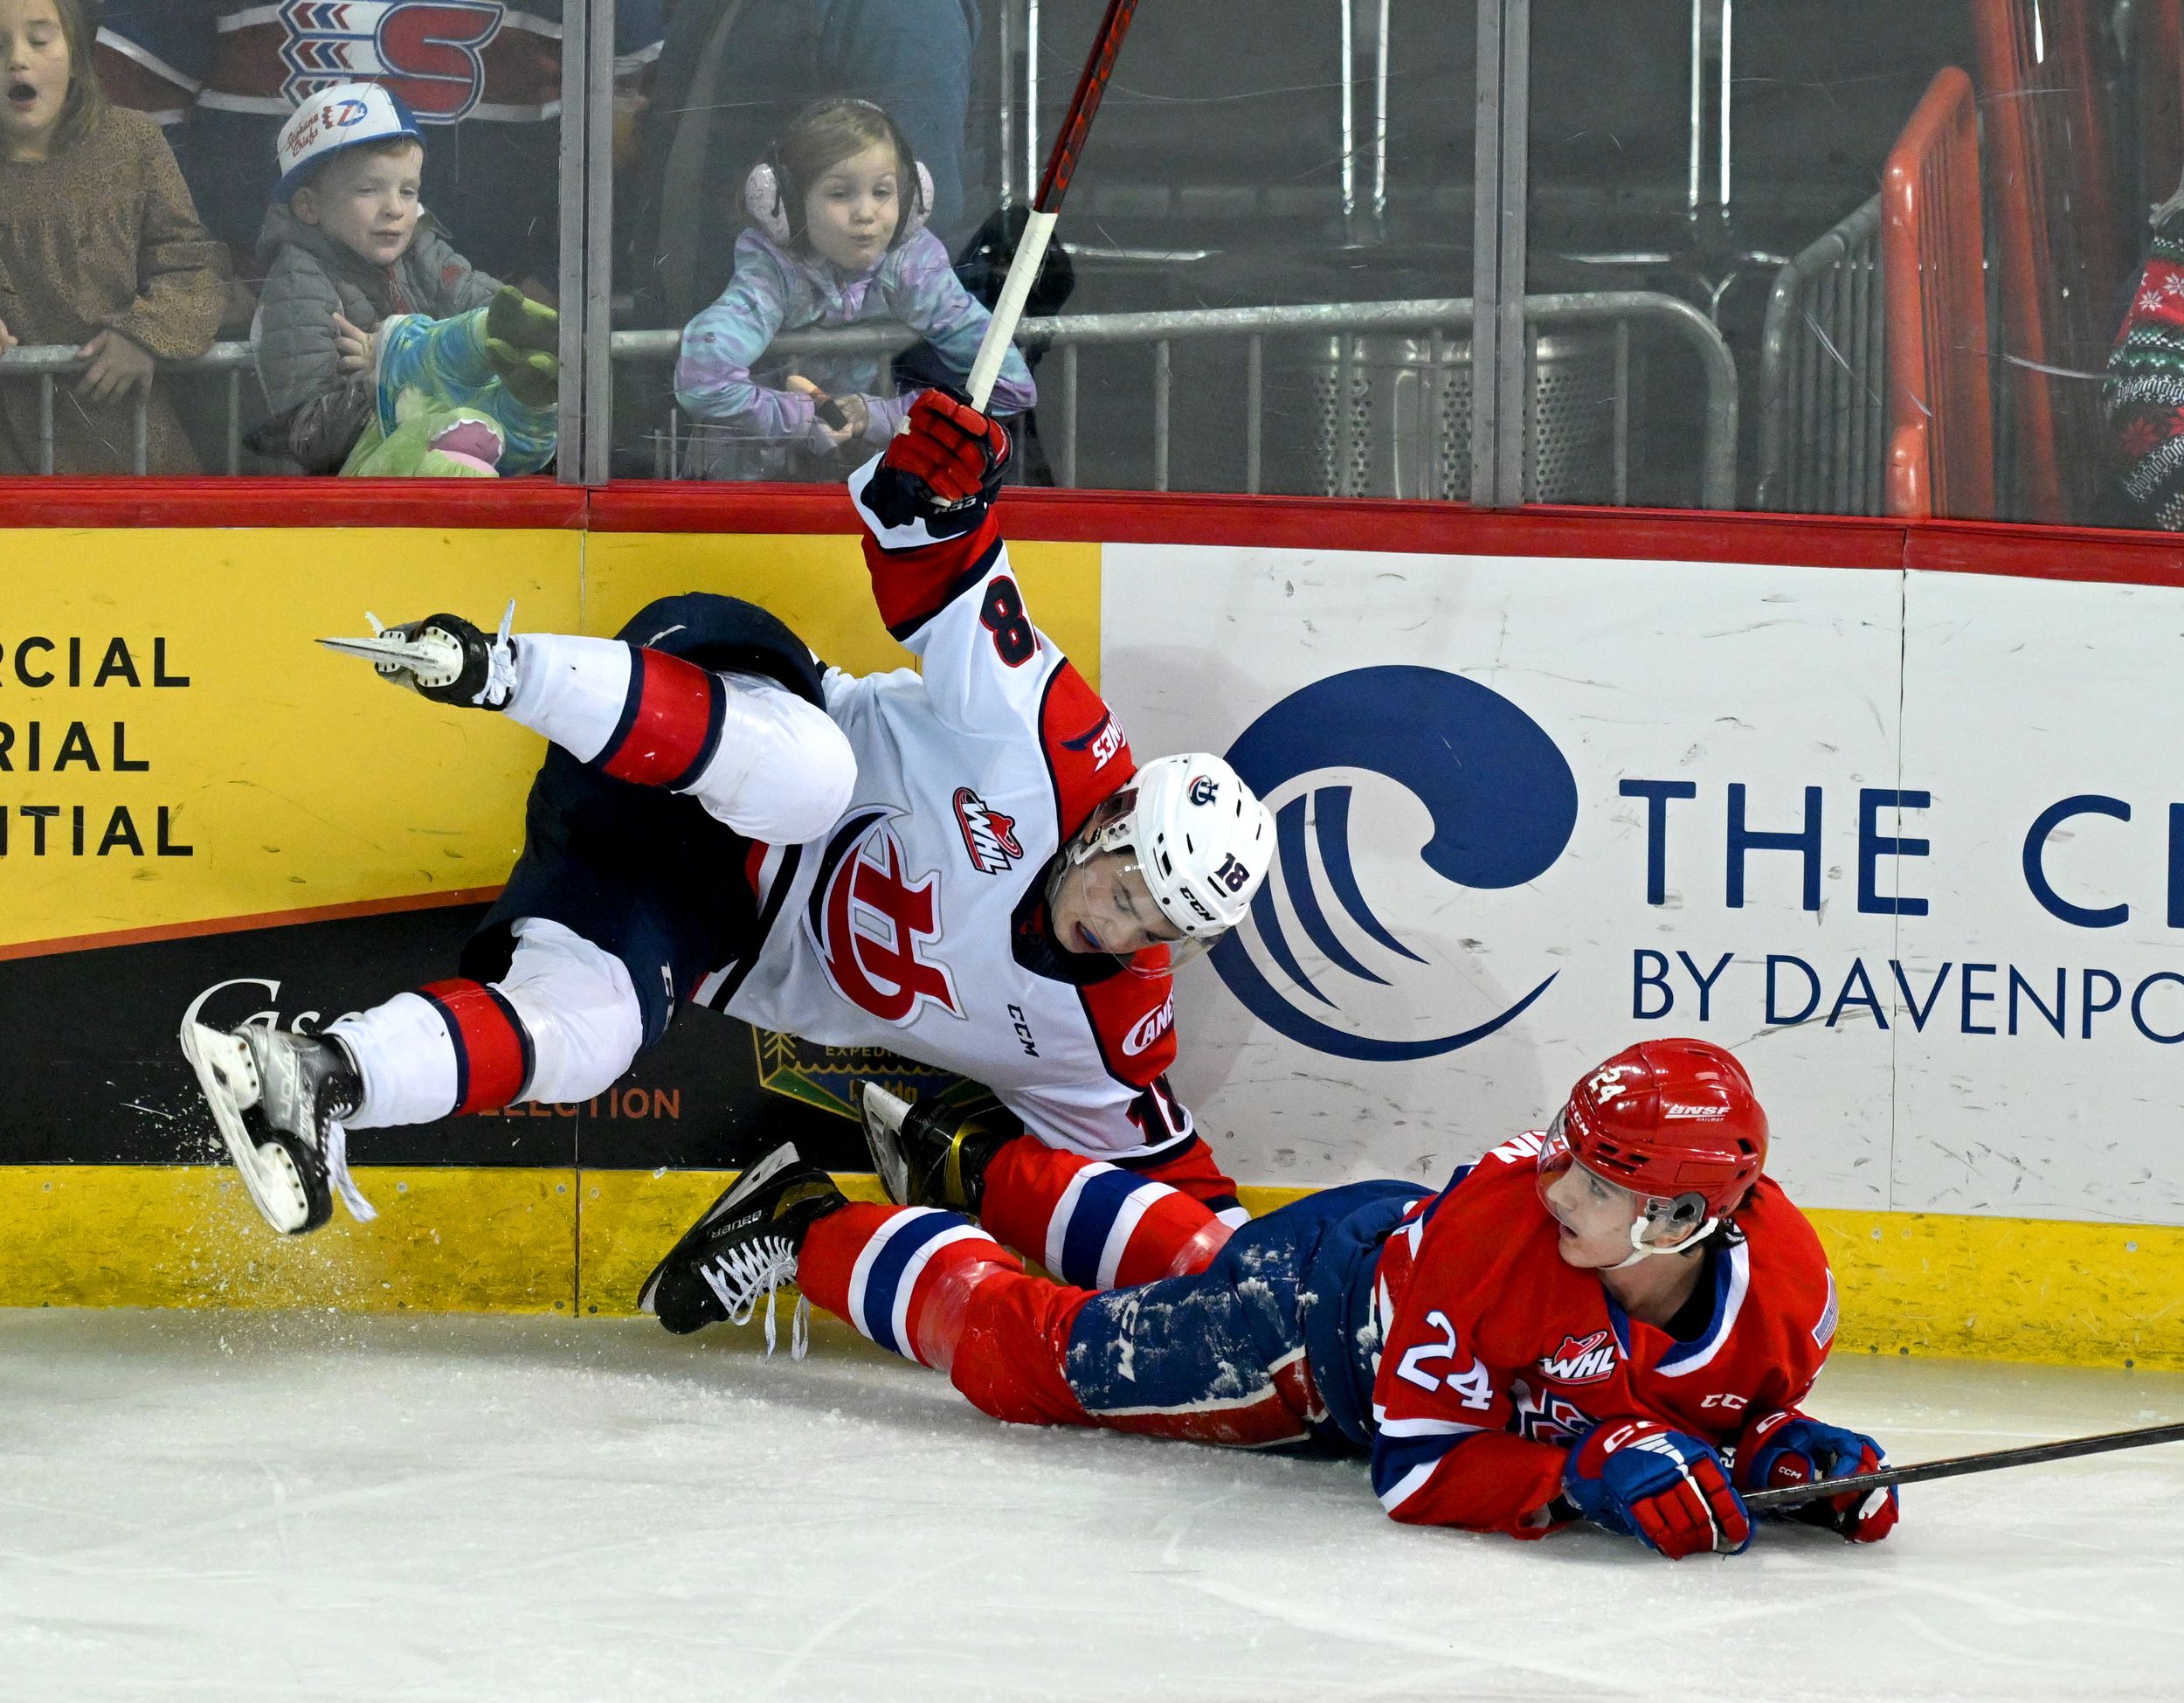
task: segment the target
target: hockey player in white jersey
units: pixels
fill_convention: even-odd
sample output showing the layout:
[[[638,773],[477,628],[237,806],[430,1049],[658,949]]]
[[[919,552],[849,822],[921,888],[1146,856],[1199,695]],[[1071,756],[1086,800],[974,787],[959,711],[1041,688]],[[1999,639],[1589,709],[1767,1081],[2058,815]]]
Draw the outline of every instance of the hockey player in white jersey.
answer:
[[[581,1101],[606,1089],[687,1001],[827,1045],[880,1047],[984,1083],[1038,1140],[1160,1178],[1238,1220],[1233,1189],[1165,1081],[1174,1055],[1171,954],[1200,949],[1243,917],[1274,852],[1268,813],[1222,759],[1201,753],[1137,765],[1108,707],[1027,615],[992,513],[1008,440],[987,419],[940,392],[927,392],[886,454],[852,477],[879,613],[923,667],[861,677],[822,669],[785,626],[739,599],[694,593],[650,605],[615,640],[485,632],[448,615],[389,630],[371,650],[383,674],[436,700],[506,713],[553,742],[528,804],[527,844],[506,890],[464,952],[460,973],[302,1036],[252,1023],[227,1035],[186,1024],[183,1042],[253,1198],[276,1229],[303,1232],[327,1222],[335,1192],[368,1212],[346,1176],[346,1131],[423,1122],[522,1101]]]

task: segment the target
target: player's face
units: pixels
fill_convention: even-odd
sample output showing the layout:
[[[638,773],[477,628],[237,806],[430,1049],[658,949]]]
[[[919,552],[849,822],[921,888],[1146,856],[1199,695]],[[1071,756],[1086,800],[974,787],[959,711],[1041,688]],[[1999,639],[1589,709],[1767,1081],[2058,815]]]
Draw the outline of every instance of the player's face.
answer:
[[[895,153],[884,144],[874,144],[833,166],[812,186],[805,195],[805,228],[813,250],[844,271],[862,272],[881,259],[900,223],[902,187]]]
[[[1160,912],[1132,858],[1123,852],[1101,852],[1068,868],[1052,892],[1049,919],[1055,939],[1067,952],[1103,952],[1126,958],[1150,946],[1179,940],[1181,932]]]
[[[1631,1229],[1639,1218],[1642,1204],[1637,1195],[1573,1162],[1552,1176],[1543,1170],[1539,1192],[1541,1200],[1559,1225],[1559,1253],[1565,1263],[1580,1269],[1603,1269],[1618,1264],[1632,1254]]]
[[[44,159],[63,113],[71,79],[70,55],[61,22],[52,0],[0,0],[0,156],[24,161]]]
[[[296,192],[293,204],[297,216],[372,265],[392,266],[410,246],[421,210],[419,193],[424,150],[414,145],[400,150],[380,153],[352,149],[333,158],[313,182]]]

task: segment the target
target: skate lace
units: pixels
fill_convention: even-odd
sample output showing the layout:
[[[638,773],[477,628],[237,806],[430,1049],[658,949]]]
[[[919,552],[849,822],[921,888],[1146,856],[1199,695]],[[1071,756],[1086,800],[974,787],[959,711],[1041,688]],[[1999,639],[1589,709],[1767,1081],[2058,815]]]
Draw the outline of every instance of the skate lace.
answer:
[[[322,1154],[329,1182],[353,1218],[359,1222],[370,1222],[379,1215],[362,1193],[350,1173],[346,1158],[346,1129],[339,1117],[328,1117],[323,1123]]]
[[[767,1236],[730,1248],[702,1265],[700,1274],[728,1313],[728,1322],[738,1326],[749,1324],[761,1298],[766,1303],[764,1326],[767,1353],[770,1357],[777,1346],[776,1298],[780,1284],[795,1280],[798,1262],[796,1250],[784,1237]],[[808,1352],[809,1298],[799,1296],[791,1326],[791,1357],[799,1362]]]
[[[480,706],[501,709],[513,700],[517,685],[515,649],[510,639],[515,603],[510,599],[495,636],[488,645],[487,653],[487,675],[475,701]]]

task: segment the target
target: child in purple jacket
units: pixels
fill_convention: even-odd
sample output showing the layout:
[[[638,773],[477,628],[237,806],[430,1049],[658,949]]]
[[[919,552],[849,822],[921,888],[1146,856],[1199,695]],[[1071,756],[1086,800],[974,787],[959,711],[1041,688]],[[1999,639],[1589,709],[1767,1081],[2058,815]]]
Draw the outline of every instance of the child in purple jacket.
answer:
[[[967,377],[990,315],[957,281],[942,243],[923,227],[930,190],[895,122],[879,107],[860,100],[827,99],[799,114],[745,182],[744,203],[753,225],[736,242],[735,272],[726,290],[685,328],[674,378],[678,402],[702,426],[694,438],[691,473],[720,479],[839,477],[842,459],[860,460],[895,433],[908,407],[909,397],[879,393],[883,359],[876,354],[799,357],[776,389],[753,374],[782,331],[895,321],[922,335],[951,370]],[[1019,352],[1010,350],[994,388],[990,412],[1005,416],[1032,406],[1035,388]]]

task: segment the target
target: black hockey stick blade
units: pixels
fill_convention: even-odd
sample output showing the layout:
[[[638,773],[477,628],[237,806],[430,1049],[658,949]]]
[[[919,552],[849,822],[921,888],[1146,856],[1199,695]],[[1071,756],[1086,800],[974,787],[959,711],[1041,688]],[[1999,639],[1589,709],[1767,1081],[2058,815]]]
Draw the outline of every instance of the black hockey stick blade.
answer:
[[[1047,163],[1033,203],[1035,211],[1058,214],[1135,13],[1138,0],[1109,0]]]
[[[1879,1469],[1874,1471],[1745,1493],[1745,1505],[1755,1511],[1770,1511],[1817,1499],[1908,1483],[1941,1478],[2184,1440],[2184,1422]]]

